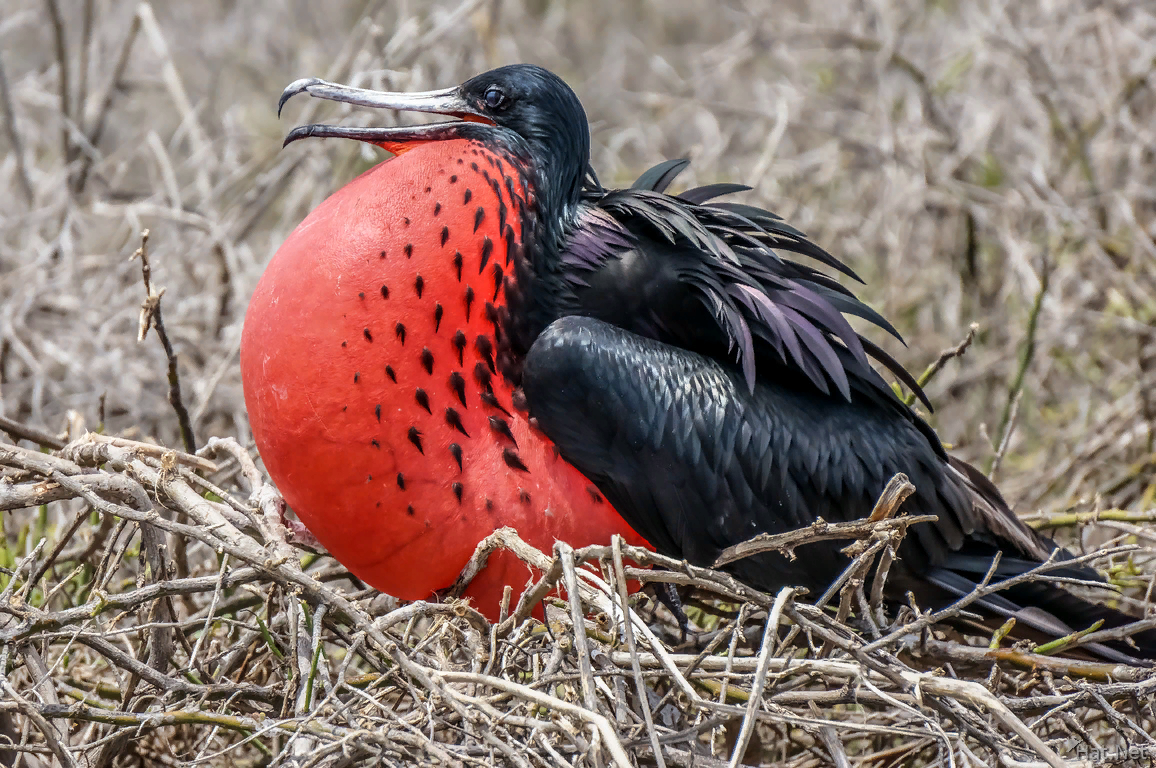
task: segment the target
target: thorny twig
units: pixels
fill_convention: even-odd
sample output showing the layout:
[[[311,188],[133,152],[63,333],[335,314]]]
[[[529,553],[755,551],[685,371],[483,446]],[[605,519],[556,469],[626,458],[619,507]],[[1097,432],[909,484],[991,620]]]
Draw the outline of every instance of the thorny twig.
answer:
[[[167,361],[167,374],[169,386],[168,399],[178,418],[180,433],[187,454],[196,454],[196,443],[188,412],[182,400],[180,382],[176,354],[166,332],[161,311],[161,299],[165,291],[163,287],[155,291],[151,282],[151,268],[148,251],[149,229],[141,232],[141,246],[136,250],[131,258],[139,258],[141,262],[142,274],[146,297],[141,306],[138,334],[138,342],[143,341],[150,328],[154,328],[162,344]]]

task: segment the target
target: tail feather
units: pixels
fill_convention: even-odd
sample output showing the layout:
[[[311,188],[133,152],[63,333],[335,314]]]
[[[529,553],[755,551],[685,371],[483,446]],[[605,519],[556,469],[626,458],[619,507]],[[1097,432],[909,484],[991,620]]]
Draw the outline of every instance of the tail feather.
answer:
[[[1021,584],[977,600],[973,605],[977,609],[998,619],[997,624],[1014,618],[1021,635],[1030,635],[1032,639],[1043,643],[1090,627],[1102,619],[1104,623],[1101,629],[1113,629],[1135,622],[1135,618],[1107,606],[1093,603],[1045,580]],[[1156,659],[1156,630],[1143,630],[1131,636],[1132,643],[1125,641],[1111,641],[1104,643],[1089,643],[1079,647],[1107,661],[1134,665],[1153,666]],[[937,568],[925,575],[928,581],[957,599],[970,593],[977,585],[973,579],[946,568]]]
[[[1060,562],[1073,559],[1074,555],[1024,524],[1009,507],[994,484],[971,465],[950,457],[950,466],[967,490],[985,530],[973,532],[963,548],[924,576],[927,581],[955,598],[969,594],[988,572],[996,552],[1000,552],[1000,562],[992,580],[999,581],[1030,571],[1054,555]],[[1093,602],[1066,589],[1047,577],[1057,577],[1109,585],[1096,570],[1082,563],[1052,568],[1045,577],[1016,585],[976,601],[974,608],[1001,620],[1016,618],[1017,625],[1034,631],[1040,640],[1055,638],[1085,629],[1102,620],[1102,629],[1118,628],[1136,622],[1136,618],[1109,606]],[[1129,664],[1156,665],[1156,630],[1147,629],[1134,633],[1129,640],[1080,645],[1083,650],[1110,661]]]

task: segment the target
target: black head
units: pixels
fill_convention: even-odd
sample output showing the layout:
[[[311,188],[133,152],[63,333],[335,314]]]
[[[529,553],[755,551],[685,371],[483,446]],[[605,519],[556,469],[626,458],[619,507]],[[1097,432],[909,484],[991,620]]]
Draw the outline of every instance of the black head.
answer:
[[[456,87],[419,93],[391,93],[354,88],[314,79],[299,80],[289,86],[280,97],[279,110],[289,98],[304,91],[315,97],[373,107],[434,113],[460,119],[412,127],[366,128],[320,125],[300,126],[289,132],[285,144],[307,137],[345,137],[370,142],[399,153],[415,143],[462,138],[500,145],[524,162],[528,161],[538,178],[538,191],[549,214],[568,217],[578,202],[589,159],[589,130],[586,115],[574,91],[560,78],[539,66],[519,64],[498,68],[476,76]]]

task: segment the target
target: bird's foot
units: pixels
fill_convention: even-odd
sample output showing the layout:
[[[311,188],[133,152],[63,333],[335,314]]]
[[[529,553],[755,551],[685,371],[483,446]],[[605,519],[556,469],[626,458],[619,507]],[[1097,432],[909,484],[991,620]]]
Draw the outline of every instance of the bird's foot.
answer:
[[[320,554],[324,554],[328,551],[307,528],[299,520],[288,519],[283,516],[282,523],[287,531],[286,541],[291,545],[308,549]]]
[[[266,519],[268,526],[281,541],[292,546],[307,549],[320,554],[327,554],[327,550],[307,528],[303,523],[287,516],[288,506],[279,493],[270,485],[264,485],[259,494],[259,506]]]
[[[655,596],[658,601],[669,609],[676,619],[680,630],[680,644],[686,642],[689,629],[689,619],[684,610],[675,584],[662,582],[655,582]]]

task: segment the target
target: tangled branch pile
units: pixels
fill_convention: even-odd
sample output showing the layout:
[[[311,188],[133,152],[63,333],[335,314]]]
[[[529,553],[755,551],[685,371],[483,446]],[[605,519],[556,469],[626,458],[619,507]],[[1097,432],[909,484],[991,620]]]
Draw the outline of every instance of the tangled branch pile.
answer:
[[[608,183],[624,183],[660,159],[690,155],[689,184],[736,180],[866,277],[862,295],[901,329],[912,347],[890,349],[914,371],[980,323],[964,365],[948,364],[931,389],[934,425],[962,458],[1001,472],[1000,486],[1037,526],[1060,529],[1128,592],[1112,598],[1141,614],[1151,602],[1156,482],[1156,16],[1148,3],[1091,0],[1007,3],[662,0],[658,2],[502,0],[298,2],[151,3],[134,0],[6,0],[0,26],[0,188],[12,191],[0,211],[0,427],[24,447],[1,443],[0,738],[3,765],[337,765],[350,761],[608,765],[622,754],[639,763],[707,765],[741,759],[791,765],[1017,765],[1124,756],[1152,747],[1154,682],[1142,671],[1058,660],[1019,648],[968,646],[909,611],[880,617],[872,588],[897,528],[871,529],[846,587],[826,596],[753,594],[719,575],[628,550],[627,559],[668,569],[616,573],[613,552],[536,553],[505,534],[498,541],[577,590],[543,599],[545,624],[517,606],[495,627],[459,603],[399,605],[357,584],[338,564],[286,547],[275,497],[236,443],[210,442],[202,458],[83,435],[82,425],[174,446],[211,433],[250,443],[235,355],[246,300],[271,251],[326,194],[377,159],[349,143],[317,143],[282,152],[274,99],[289,80],[308,75],[397,91],[444,87],[502,62],[536,61],[565,76],[581,95],[593,123],[594,164]],[[165,402],[173,371],[156,344],[136,344],[141,294],[139,266],[124,261],[152,227],[156,285],[169,286],[164,313],[189,405],[186,426]],[[671,615],[636,598],[627,624],[618,593],[621,577],[678,581],[697,627],[685,644]],[[382,121],[387,115],[324,113],[312,104],[297,120]],[[594,621],[576,633],[571,599]],[[68,424],[66,439],[27,426]]]
[[[507,547],[533,568],[538,579],[495,625],[457,599],[403,605],[359,584],[330,558],[307,555],[289,546],[283,505],[244,449],[232,439],[212,439],[198,456],[89,433],[51,453],[0,443],[0,510],[63,502],[72,510],[71,524],[4,571],[0,600],[0,661],[8,671],[0,701],[0,733],[6,765],[98,766],[187,764],[324,766],[429,763],[448,765],[714,765],[767,762],[783,765],[1062,765],[1075,755],[1118,755],[1156,747],[1156,677],[1143,668],[1059,659],[1019,648],[971,647],[937,626],[995,584],[934,615],[905,610],[893,621],[878,600],[889,563],[910,519],[889,517],[904,494],[889,486],[874,521],[802,531],[762,545],[785,550],[817,535],[861,538],[850,546],[855,559],[825,596],[763,595],[722,574],[621,545],[541,553],[504,528],[483,542],[462,576],[466,580],[495,547]],[[685,643],[672,616],[626,594],[628,580],[674,583],[686,594],[695,625]],[[1089,559],[1148,558],[1137,546],[1121,546]],[[36,430],[6,425],[35,439]],[[1030,578],[1047,578],[1045,564]]]

